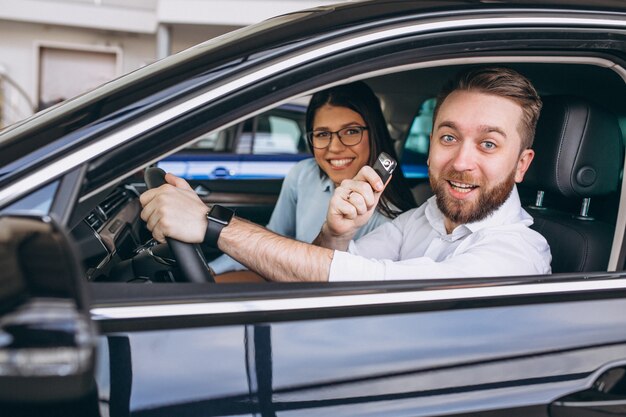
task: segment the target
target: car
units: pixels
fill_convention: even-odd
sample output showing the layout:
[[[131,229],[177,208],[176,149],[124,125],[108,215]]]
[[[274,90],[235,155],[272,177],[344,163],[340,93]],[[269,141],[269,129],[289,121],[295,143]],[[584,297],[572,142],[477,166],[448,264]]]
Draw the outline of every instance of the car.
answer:
[[[166,171],[188,180],[227,179],[283,179],[287,173],[298,161],[313,157],[306,144],[305,123],[306,106],[300,103],[288,103],[268,111],[222,130],[203,135],[201,139],[196,139],[191,146],[159,161],[157,165]]]
[[[426,2],[379,0],[332,5],[280,16],[209,41],[122,77],[2,131],[0,141],[0,415],[151,416],[176,415],[200,416],[579,416],[626,415],[626,199],[623,176],[626,123],[626,5],[620,0],[478,1],[435,0]],[[511,66],[532,80],[544,102],[535,141],[536,158],[519,190],[525,206],[535,219],[534,226],[551,243],[552,275],[334,283],[209,283],[188,268],[187,259],[174,259],[165,245],[156,245],[140,218],[139,195],[145,190],[144,171],[207,137],[333,85],[363,79],[380,99],[400,160],[418,166],[425,164],[433,105],[438,91],[460,70],[485,65]],[[280,179],[196,178],[191,183],[206,204],[218,203],[259,224],[266,224],[280,187]],[[428,192],[426,175],[407,178],[416,193]]]

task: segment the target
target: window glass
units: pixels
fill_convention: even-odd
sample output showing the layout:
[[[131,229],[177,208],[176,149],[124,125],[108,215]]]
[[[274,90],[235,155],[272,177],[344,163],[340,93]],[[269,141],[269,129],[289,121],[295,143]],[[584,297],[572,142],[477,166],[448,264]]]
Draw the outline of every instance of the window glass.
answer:
[[[255,136],[253,154],[294,154],[298,153],[298,144],[303,134],[298,121],[277,115],[260,115]]]
[[[282,179],[291,167],[301,160],[311,156],[306,147],[305,123],[306,103],[288,103],[267,111],[228,128],[201,136],[189,147],[159,162],[157,166],[189,180],[219,179]]]
[[[191,148],[196,149],[203,149],[215,151],[217,146],[217,142],[219,137],[222,132],[214,132],[203,137],[192,145]]]
[[[210,133],[202,136],[191,145],[189,149],[198,149],[213,152],[227,152],[230,148],[236,136],[237,126],[233,126],[219,131]]]
[[[433,118],[433,112],[436,104],[436,100],[434,97],[423,102],[420,109],[411,126],[405,146],[405,150],[409,150],[415,152],[427,155],[429,147],[429,139],[432,128]]]
[[[426,162],[428,157],[429,143],[433,120],[433,113],[436,103],[436,99],[432,98],[423,102],[417,115],[412,122],[402,155],[402,165],[404,174],[408,178],[424,178],[428,176]]]
[[[56,190],[58,186],[58,180],[32,193],[1,210],[0,209],[0,214],[18,214],[41,215],[46,215],[49,213]]]

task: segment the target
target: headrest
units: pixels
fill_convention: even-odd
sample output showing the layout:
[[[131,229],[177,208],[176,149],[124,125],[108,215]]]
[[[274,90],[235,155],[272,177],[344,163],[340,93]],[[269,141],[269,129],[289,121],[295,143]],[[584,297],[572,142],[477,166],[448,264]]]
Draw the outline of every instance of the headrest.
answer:
[[[612,114],[598,106],[581,98],[570,96],[548,96],[542,98],[543,106],[538,123],[533,147],[535,156],[522,184],[536,189],[548,192],[556,192],[566,197],[589,197],[607,194],[617,190],[622,166],[622,142],[621,133],[617,118]]]

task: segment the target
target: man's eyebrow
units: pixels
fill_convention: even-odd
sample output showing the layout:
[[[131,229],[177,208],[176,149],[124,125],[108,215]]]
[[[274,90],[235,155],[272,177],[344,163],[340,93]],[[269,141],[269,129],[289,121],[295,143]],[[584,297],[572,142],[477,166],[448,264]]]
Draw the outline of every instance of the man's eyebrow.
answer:
[[[454,130],[458,130],[456,124],[452,121],[445,121],[445,120],[441,122],[435,127],[438,129],[445,127],[446,127],[450,128]]]
[[[479,130],[484,133],[488,133],[495,132],[499,134],[505,138],[507,138],[507,136],[503,129],[497,126],[485,125],[480,125]],[[436,128],[438,129],[446,127],[455,130],[459,130],[456,124],[452,121],[443,121],[438,124]]]
[[[482,124],[479,128],[481,132],[488,133],[495,132],[499,134],[505,138],[507,138],[507,136],[503,129],[497,126],[483,125]]]

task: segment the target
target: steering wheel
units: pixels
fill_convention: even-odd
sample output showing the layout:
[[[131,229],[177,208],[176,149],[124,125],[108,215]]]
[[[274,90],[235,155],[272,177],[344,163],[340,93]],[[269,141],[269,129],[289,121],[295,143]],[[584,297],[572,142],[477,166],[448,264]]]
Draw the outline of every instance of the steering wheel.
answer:
[[[187,281],[190,282],[204,283],[208,282],[215,283],[215,279],[213,274],[207,263],[199,244],[186,243],[172,238],[166,237],[166,241],[177,261],[178,265]],[[144,179],[148,189],[156,188],[166,183],[165,178],[165,173],[162,169],[155,167],[148,167],[144,174]]]

